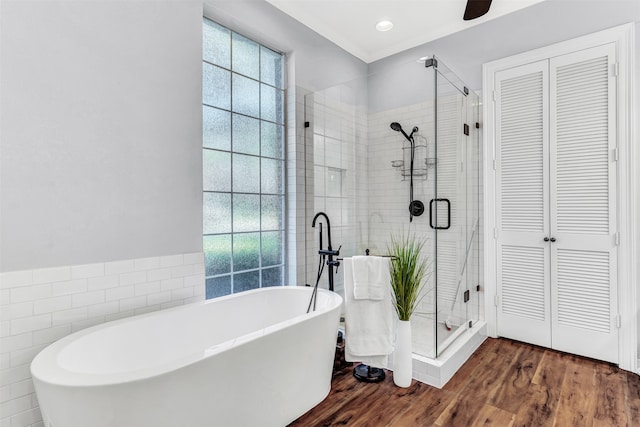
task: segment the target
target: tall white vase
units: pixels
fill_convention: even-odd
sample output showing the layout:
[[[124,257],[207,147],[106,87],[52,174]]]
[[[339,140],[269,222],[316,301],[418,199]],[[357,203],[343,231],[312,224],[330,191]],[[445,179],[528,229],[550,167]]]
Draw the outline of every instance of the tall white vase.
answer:
[[[410,321],[405,321],[399,320],[397,324],[395,348],[393,355],[393,379],[395,384],[400,387],[410,387],[412,380],[412,340],[411,325]]]

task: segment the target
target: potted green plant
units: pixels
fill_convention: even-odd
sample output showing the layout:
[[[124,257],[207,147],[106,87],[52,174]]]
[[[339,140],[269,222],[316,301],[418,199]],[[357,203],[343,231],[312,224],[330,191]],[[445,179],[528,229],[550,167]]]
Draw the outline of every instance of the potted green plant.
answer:
[[[393,375],[394,383],[401,387],[409,387],[412,379],[412,363],[411,326],[410,319],[422,297],[422,288],[428,277],[428,260],[422,253],[426,240],[419,239],[414,235],[406,235],[403,231],[401,235],[392,235],[389,253],[392,257],[390,272],[394,306],[399,320],[397,325],[396,340],[393,358]]]

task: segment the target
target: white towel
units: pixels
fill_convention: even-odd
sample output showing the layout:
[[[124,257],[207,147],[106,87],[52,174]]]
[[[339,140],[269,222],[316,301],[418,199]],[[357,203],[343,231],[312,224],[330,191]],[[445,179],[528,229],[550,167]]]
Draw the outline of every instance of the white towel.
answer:
[[[386,368],[388,356],[393,350],[393,324],[394,320],[388,264],[387,265],[387,286],[383,293],[383,299],[379,300],[364,299],[358,300],[354,299],[353,272],[353,264],[351,259],[345,258],[343,262],[346,334],[345,359],[352,362],[361,362],[367,365],[380,368]]]
[[[381,300],[385,298],[385,294],[389,291],[389,283],[390,279],[389,270],[389,258],[373,256],[353,256],[352,261],[353,269],[354,299],[359,300],[364,299],[377,300]]]

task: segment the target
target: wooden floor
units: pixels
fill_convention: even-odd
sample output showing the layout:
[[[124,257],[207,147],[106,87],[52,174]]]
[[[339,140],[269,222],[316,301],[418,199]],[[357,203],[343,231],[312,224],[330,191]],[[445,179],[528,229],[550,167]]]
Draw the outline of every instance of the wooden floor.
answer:
[[[508,340],[488,338],[442,390],[415,381],[406,389],[394,386],[391,371],[383,382],[375,384],[359,383],[352,375],[352,369],[347,368],[334,376],[331,393],[325,400],[289,426],[364,426],[371,427],[394,426],[558,426],[562,427],[587,426],[640,426],[640,377],[609,364]]]

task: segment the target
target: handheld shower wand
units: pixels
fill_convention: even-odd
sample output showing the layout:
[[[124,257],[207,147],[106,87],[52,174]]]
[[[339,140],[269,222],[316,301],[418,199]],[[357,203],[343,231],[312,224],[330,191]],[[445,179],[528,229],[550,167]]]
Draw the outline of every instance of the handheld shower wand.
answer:
[[[413,128],[411,134],[409,135],[408,136],[401,126],[398,122],[394,122],[390,124],[392,130],[401,132],[410,143],[414,143],[413,136],[414,133],[418,131],[418,127],[417,126]]]
[[[410,145],[410,202],[409,206],[410,216],[410,222],[412,222],[414,216],[420,216],[424,211],[424,205],[421,201],[413,199],[413,175],[414,169],[415,147],[415,141],[412,135],[419,130],[417,126],[414,127],[409,135],[404,131],[401,125],[397,122],[392,122],[390,125],[391,129],[395,131],[401,132],[404,137],[409,141]]]

